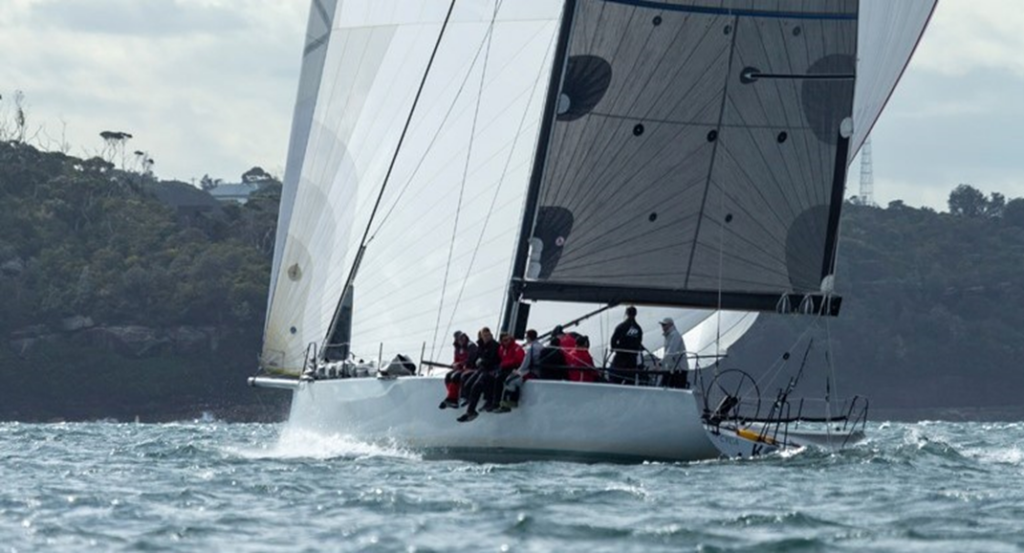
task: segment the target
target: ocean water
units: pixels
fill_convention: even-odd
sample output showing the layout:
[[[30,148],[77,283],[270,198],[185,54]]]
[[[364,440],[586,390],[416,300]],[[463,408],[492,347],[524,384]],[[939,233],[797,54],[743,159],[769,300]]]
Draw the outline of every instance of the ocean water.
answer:
[[[754,460],[632,465],[559,463],[479,464],[455,461],[426,461],[411,452],[360,444],[344,437],[293,433],[278,425],[246,425],[200,422],[158,425],[103,423],[37,425],[0,423],[0,551],[637,551],[860,551],[983,552],[1024,551],[1024,423],[872,423],[868,442],[838,453],[810,450]]]

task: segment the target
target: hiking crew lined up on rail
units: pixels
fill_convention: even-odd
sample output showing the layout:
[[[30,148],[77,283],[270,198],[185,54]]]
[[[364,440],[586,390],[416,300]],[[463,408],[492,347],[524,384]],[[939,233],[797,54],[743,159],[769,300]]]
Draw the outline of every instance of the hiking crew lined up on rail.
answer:
[[[518,345],[510,334],[504,332],[496,342],[490,329],[485,327],[479,331],[476,343],[472,342],[467,334],[457,330],[454,335],[454,357],[451,371],[445,377],[446,395],[439,409],[466,407],[466,412],[457,418],[458,422],[470,422],[479,416],[478,403],[484,399],[483,412],[507,413],[517,407],[523,382],[532,379],[565,380],[576,382],[607,382],[615,384],[638,384],[643,383],[680,388],[688,387],[686,354],[684,342],[671,317],[660,321],[665,341],[664,355],[659,368],[672,374],[643,375],[643,332],[636,320],[636,307],[626,308],[626,319],[616,327],[611,342],[613,355],[610,368],[605,376],[598,370],[589,349],[589,337],[574,333],[565,333],[562,326],[556,326],[550,334],[547,344],[543,343],[534,329],[527,330],[525,347]]]

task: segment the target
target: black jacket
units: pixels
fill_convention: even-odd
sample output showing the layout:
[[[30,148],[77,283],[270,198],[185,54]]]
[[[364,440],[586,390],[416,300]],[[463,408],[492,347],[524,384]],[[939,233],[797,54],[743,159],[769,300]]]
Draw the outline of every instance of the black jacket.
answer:
[[[491,370],[499,367],[500,363],[499,343],[493,339],[487,343],[482,340],[477,340],[477,368],[483,370]]]
[[[540,361],[541,367],[540,378],[546,380],[565,380],[568,376],[565,357],[561,347],[549,345],[543,348]]]
[[[612,348],[617,352],[624,350],[627,352],[638,352],[642,350],[643,332],[634,319],[627,319],[618,325],[613,334],[611,341]]]

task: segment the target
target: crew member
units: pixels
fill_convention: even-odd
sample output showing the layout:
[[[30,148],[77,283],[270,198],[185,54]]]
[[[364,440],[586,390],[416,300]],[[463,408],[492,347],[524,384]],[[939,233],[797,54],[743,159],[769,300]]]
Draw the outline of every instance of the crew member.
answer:
[[[497,412],[506,413],[518,406],[522,383],[528,380],[539,377],[543,347],[542,343],[538,339],[538,335],[535,329],[529,329],[526,333],[527,340],[523,358],[518,368],[505,380],[504,395]]]
[[[674,324],[674,320],[666,316],[660,323],[664,339],[664,351],[661,363],[661,371],[669,371],[670,374],[659,375],[658,385],[663,384],[670,387],[684,388],[688,387],[686,349],[680,333]]]
[[[572,367],[569,371],[569,380],[576,382],[593,382],[597,380],[597,374],[592,356],[589,350],[589,337],[582,335],[575,339],[576,345]]]
[[[451,370],[445,377],[446,396],[439,406],[440,409],[451,408],[458,408],[459,404],[460,391],[463,381],[471,375],[476,362],[477,354],[477,345],[469,340],[469,336],[457,330],[454,334],[454,356]]]
[[[488,390],[492,389],[494,380],[497,374],[500,363],[500,355],[498,345],[489,328],[485,327],[478,333],[476,371],[471,378],[463,381],[463,387],[469,387],[469,393],[467,411],[458,418],[458,422],[469,422],[478,417],[477,406],[480,399]],[[490,407],[496,409],[496,405]]]
[[[628,306],[625,312],[627,318],[617,326],[612,336],[611,345],[613,356],[611,365],[613,369],[609,375],[610,381],[618,383],[633,383],[637,376],[636,371],[640,365],[639,361],[643,339],[643,331],[636,321],[637,309],[633,306]],[[615,368],[627,370],[616,372]]]
[[[499,373],[495,379],[492,387],[485,396],[485,411],[490,411],[498,408],[502,397],[502,392],[506,381],[514,371],[522,365],[525,359],[525,350],[513,338],[510,333],[505,332],[500,334],[499,343],[499,352],[500,360]]]

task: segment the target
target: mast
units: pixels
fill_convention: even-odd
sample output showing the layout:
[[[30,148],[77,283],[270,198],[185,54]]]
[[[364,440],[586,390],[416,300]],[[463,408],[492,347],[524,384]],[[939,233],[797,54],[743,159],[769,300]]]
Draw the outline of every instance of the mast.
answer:
[[[528,305],[521,304],[520,299],[523,282],[525,278],[530,247],[530,242],[537,216],[541,182],[543,178],[547,159],[547,153],[553,128],[566,63],[574,13],[576,8],[576,0],[564,0],[563,15],[559,31],[544,111],[533,166],[525,200],[524,212],[511,273],[501,326],[502,332],[511,332],[518,338],[522,338],[525,331],[525,324],[528,317]]]

